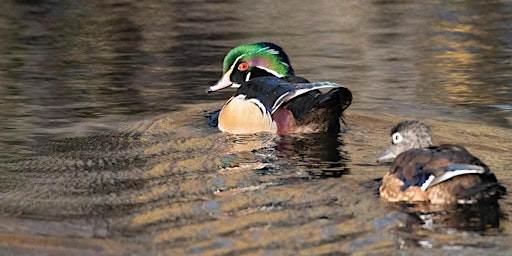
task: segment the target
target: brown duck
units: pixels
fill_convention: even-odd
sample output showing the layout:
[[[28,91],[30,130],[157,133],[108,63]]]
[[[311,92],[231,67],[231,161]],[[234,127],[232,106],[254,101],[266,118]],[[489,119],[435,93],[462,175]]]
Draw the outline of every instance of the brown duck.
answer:
[[[472,203],[485,199],[495,200],[506,193],[506,189],[499,184],[496,178],[487,165],[471,154],[463,147],[459,145],[447,144],[432,147],[430,128],[425,124],[418,121],[403,121],[391,129],[391,145],[384,155],[377,160],[381,161],[395,158],[391,165],[390,170],[383,178],[382,183],[379,189],[380,195],[383,200],[394,202],[402,201],[411,202],[429,202],[433,204]]]

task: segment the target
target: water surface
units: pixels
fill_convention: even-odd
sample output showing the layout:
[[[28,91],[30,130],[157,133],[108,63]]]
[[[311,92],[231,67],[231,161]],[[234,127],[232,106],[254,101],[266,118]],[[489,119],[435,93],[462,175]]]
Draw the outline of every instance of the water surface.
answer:
[[[318,1],[313,6],[300,1],[261,1],[258,5],[248,1],[86,1],[6,1],[0,9],[0,151],[0,249],[13,254],[90,255],[145,254],[329,254],[344,252],[375,254],[510,254],[512,200],[504,198],[498,204],[441,208],[390,204],[380,201],[376,190],[388,166],[376,164],[375,159],[385,150],[390,126],[403,119],[421,119],[432,125],[436,142],[458,142],[487,163],[505,186],[511,190],[512,120],[512,33],[512,1],[439,1],[410,3],[399,1]],[[204,89],[220,78],[222,58],[235,45],[269,40],[284,47],[297,74],[314,81],[327,80],[343,84],[353,91],[354,103],[346,112],[347,129],[336,135],[273,136],[268,134],[237,136],[222,134],[208,125],[205,115],[221,107],[233,90],[204,95]]]

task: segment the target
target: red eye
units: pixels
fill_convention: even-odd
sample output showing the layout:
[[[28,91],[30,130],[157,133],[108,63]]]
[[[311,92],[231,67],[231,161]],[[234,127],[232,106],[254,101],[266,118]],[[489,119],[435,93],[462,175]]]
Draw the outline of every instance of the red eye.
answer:
[[[248,63],[242,62],[244,63],[240,63],[238,67],[238,70],[243,71],[247,70],[249,67]]]

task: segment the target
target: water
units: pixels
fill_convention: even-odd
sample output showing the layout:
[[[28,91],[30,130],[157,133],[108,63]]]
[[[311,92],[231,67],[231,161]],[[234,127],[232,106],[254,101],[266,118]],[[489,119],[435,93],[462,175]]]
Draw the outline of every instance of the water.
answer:
[[[459,142],[488,164],[504,185],[511,190],[512,116],[512,33],[512,1],[428,1],[411,3],[398,1],[319,1],[312,5],[299,1],[224,2],[220,1],[86,1],[6,1],[0,9],[0,195],[0,248],[8,254],[77,254],[81,255],[114,254],[330,254],[340,252],[375,254],[510,254],[512,200],[505,198],[496,205],[439,209],[381,203],[376,190],[388,166],[375,164],[375,159],[385,150],[389,128],[400,119],[421,119],[433,126],[435,142]],[[268,135],[232,136],[208,127],[205,115],[221,107],[233,90],[204,95],[204,89],[220,77],[222,58],[235,45],[269,40],[282,46],[289,55],[296,73],[313,81],[326,80],[342,83],[353,91],[354,103],[346,112],[348,130],[337,135],[272,136]]]

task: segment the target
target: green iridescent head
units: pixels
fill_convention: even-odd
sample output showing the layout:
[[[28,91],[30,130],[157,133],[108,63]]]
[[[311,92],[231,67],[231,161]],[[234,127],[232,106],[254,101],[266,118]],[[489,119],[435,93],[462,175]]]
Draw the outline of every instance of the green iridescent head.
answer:
[[[229,52],[224,59],[223,66],[223,77],[215,84],[206,90],[209,92],[219,90],[231,86],[237,88],[244,82],[256,77],[266,76],[285,77],[294,75],[294,71],[285,52],[278,46],[272,43],[266,42],[260,42],[260,43],[245,45],[241,45],[236,47]]]

